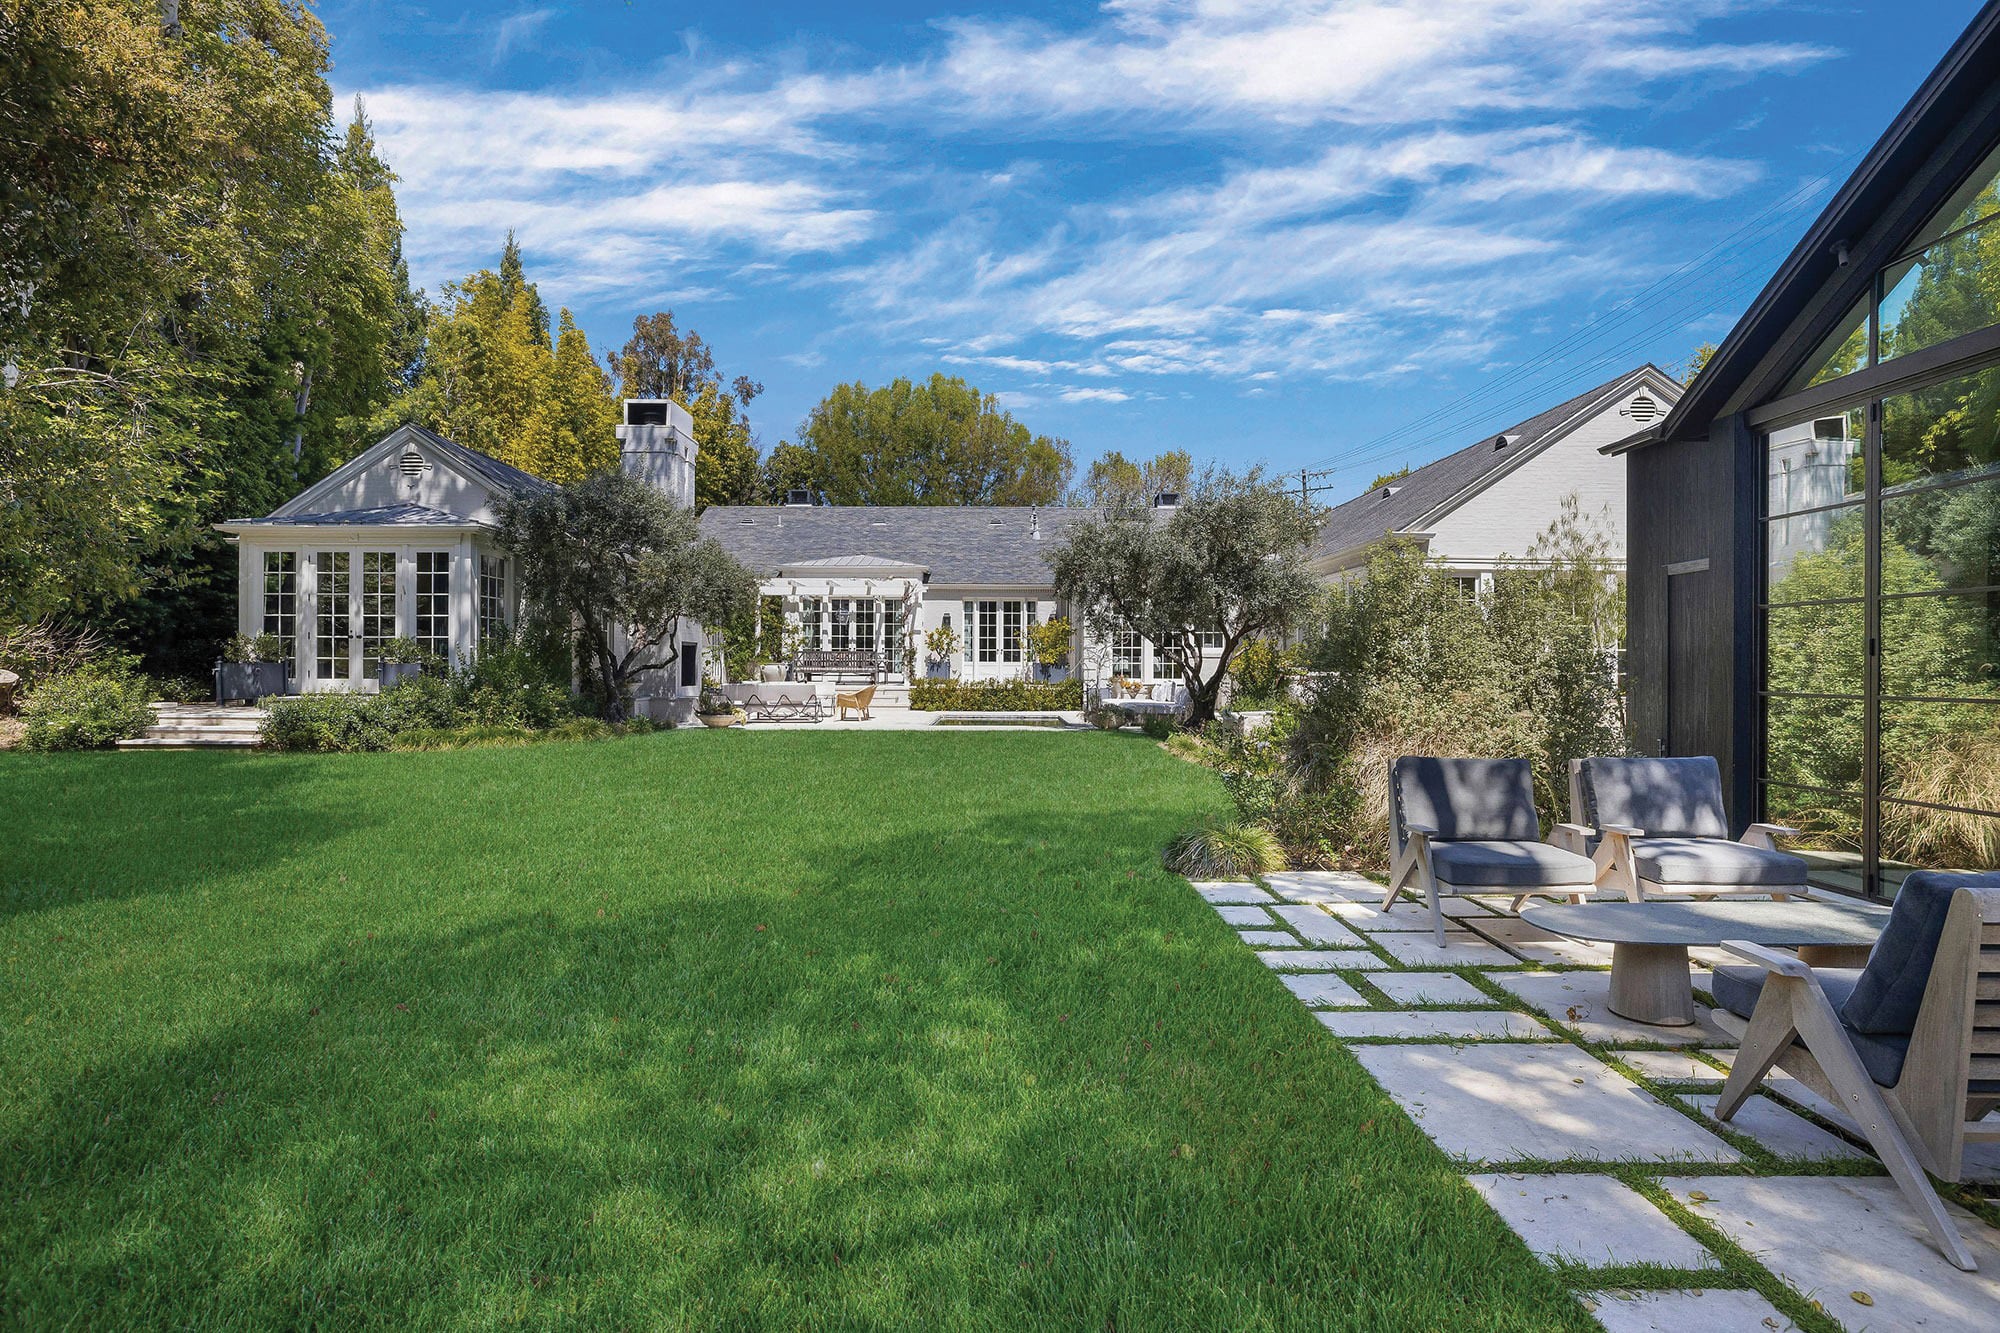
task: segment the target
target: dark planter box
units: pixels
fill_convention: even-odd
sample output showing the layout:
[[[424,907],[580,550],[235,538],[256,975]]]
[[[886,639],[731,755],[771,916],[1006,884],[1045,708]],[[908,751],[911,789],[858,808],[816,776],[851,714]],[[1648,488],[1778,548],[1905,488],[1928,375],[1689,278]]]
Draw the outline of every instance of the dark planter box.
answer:
[[[286,663],[238,663],[224,662],[217,667],[217,702],[239,699],[255,702],[265,696],[282,695],[286,692],[287,672]]]
[[[380,687],[384,692],[422,674],[422,663],[383,663],[380,667]]]
[[[948,660],[936,662],[927,662],[925,678],[929,680],[948,680],[952,678],[952,663]]]

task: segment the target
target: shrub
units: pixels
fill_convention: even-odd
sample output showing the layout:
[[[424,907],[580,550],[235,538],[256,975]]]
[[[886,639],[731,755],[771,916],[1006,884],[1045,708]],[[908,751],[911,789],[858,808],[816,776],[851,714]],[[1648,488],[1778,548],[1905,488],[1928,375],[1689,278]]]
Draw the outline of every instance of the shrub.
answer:
[[[44,678],[21,707],[24,726],[21,743],[28,750],[47,751],[104,748],[144,732],[155,720],[150,704],[150,682],[128,670],[123,661],[81,667]]]
[[[282,641],[276,634],[262,633],[253,636],[237,633],[226,640],[220,650],[223,660],[234,663],[270,663],[284,660]]]
[[[914,681],[910,687],[911,709],[921,711],[1076,711],[1083,707],[1082,681],[1034,682],[1024,680],[968,682],[952,680]]]
[[[163,701],[178,703],[202,703],[212,700],[215,687],[213,680],[191,675],[176,675],[154,678],[155,697]]]
[[[1254,639],[1243,645],[1231,667],[1230,673],[1233,685],[1231,708],[1238,710],[1264,710],[1273,708],[1288,696],[1289,687],[1301,669],[1297,651],[1282,648],[1265,639]]]
[[[1276,837],[1260,825],[1237,822],[1208,822],[1186,829],[1171,840],[1162,859],[1166,869],[1193,879],[1239,879],[1282,868],[1284,860]]]
[[[291,751],[375,751],[389,748],[393,735],[380,716],[380,696],[339,693],[310,693],[268,700],[262,731],[264,743],[275,749]]]
[[[93,628],[73,628],[50,619],[17,626],[0,633],[0,669],[12,671],[19,677],[18,694],[24,700],[44,679],[97,664],[115,663],[121,666],[136,666],[136,660],[113,653],[108,640]]]
[[[1142,718],[1140,724],[1142,732],[1149,738],[1159,741],[1166,741],[1176,733],[1176,726],[1171,718],[1156,713],[1149,713]]]

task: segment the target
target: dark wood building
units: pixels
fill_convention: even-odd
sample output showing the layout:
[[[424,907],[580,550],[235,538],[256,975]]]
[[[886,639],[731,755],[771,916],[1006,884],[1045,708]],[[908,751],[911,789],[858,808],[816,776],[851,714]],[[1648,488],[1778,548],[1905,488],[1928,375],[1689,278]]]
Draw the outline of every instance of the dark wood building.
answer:
[[[1718,757],[1737,825],[1764,818],[1801,827],[1818,883],[1888,897],[1910,866],[1990,868],[2000,865],[2000,231],[2000,0],[1977,17],[1828,205],[1667,417],[1655,427],[1607,448],[1628,458],[1630,715],[1635,746],[1644,752]]]

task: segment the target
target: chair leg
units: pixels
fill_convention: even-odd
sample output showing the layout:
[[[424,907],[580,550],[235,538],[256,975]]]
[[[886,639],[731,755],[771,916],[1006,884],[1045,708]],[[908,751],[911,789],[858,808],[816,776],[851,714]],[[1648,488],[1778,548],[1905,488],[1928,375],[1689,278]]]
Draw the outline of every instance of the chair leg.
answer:
[[[1434,873],[1427,873],[1425,877],[1427,894],[1436,942],[1441,949],[1447,944],[1438,882]]]
[[[1796,1029],[1791,1019],[1789,998],[1777,991],[1783,979],[1773,976],[1767,978],[1766,987],[1740,1040],[1737,1053],[1714,1110],[1715,1119],[1727,1123],[1795,1039]]]
[[[1415,847],[1407,848],[1392,865],[1387,889],[1380,908],[1385,914],[1392,909],[1401,891],[1408,881],[1416,863]]]

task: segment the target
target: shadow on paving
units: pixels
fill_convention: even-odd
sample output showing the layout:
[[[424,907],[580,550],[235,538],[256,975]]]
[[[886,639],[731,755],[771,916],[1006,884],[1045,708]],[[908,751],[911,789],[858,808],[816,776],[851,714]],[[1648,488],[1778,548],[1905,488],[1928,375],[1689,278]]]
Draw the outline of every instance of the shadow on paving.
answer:
[[[46,1087],[5,1142],[4,1303],[25,1322],[633,1325],[661,1322],[721,1326],[1589,1328],[1589,1320],[1431,1146],[1182,882],[1156,869],[1156,821],[1042,812],[887,837],[855,824],[843,847],[789,882],[747,884],[703,874],[664,844],[656,876],[679,891],[630,906],[558,901],[439,930],[407,921],[244,968],[240,1005],[193,1036]],[[217,832],[233,806],[229,791],[192,801],[192,826]]]

